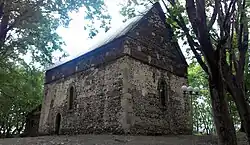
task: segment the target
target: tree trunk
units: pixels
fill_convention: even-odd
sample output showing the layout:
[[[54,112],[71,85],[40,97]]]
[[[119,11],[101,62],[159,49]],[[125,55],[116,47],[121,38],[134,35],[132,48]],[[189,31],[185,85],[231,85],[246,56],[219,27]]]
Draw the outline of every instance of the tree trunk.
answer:
[[[227,83],[228,91],[232,96],[233,99],[235,103],[241,120],[242,126],[247,135],[248,141],[249,144],[250,142],[250,107],[245,95],[247,95],[246,94],[242,88],[239,86],[242,86],[237,84],[239,84],[232,75],[229,74],[226,79],[227,79]]]
[[[229,113],[228,104],[225,97],[225,90],[224,85],[219,73],[216,74],[215,77],[209,77],[209,85],[211,97],[212,109],[214,116],[214,121],[219,139],[219,145],[237,145],[237,140],[234,126],[232,120],[232,119]]]
[[[241,125],[239,131],[242,132],[246,133],[246,129],[245,131],[243,120],[241,118]],[[248,102],[249,98],[247,95],[248,93],[248,89],[246,85],[246,82],[245,85],[245,97],[248,104],[250,105]],[[247,63],[246,68],[248,68],[248,63],[249,65],[248,60],[249,59],[245,59],[247,60],[246,65]],[[248,52],[247,55],[248,56]],[[247,139],[249,140],[249,138]],[[247,58],[248,58],[249,57],[247,57]],[[249,143],[250,143],[250,142],[249,142]]]
[[[242,89],[238,88],[233,91],[236,92],[232,94],[236,95],[232,97],[236,100],[235,101],[236,105],[239,112],[240,117],[242,121],[243,127],[247,135],[248,141],[249,144],[250,142],[250,107],[247,101],[246,100]]]

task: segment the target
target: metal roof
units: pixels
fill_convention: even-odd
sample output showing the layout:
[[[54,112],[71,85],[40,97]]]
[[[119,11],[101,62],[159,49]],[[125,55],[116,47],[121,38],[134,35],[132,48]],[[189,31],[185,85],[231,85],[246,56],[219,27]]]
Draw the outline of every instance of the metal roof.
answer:
[[[105,33],[105,37],[103,39],[99,39],[92,45],[88,48],[87,49],[87,50],[91,50],[87,52],[88,53],[92,52],[91,51],[92,50],[100,48],[100,47],[109,43],[110,43],[116,39],[121,37],[127,34],[127,32],[135,27],[141,19],[151,8],[151,6],[148,10],[147,8],[144,12],[141,12],[141,15],[128,20],[119,27],[118,27],[115,29],[111,29]],[[64,60],[56,62],[56,63],[52,65],[45,69],[48,70],[52,69],[54,68],[65,63],[83,55],[86,54],[86,52],[85,52],[74,56],[65,58]]]

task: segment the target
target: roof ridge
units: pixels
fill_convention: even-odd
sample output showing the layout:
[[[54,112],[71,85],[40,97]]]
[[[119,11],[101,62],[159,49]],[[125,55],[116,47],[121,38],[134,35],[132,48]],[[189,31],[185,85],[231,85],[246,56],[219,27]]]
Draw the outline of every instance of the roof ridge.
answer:
[[[124,23],[123,24],[121,27],[117,27],[116,29],[112,29],[112,28],[106,33],[104,34],[107,35],[111,35],[111,36],[107,37],[98,41],[101,41],[98,43],[96,43],[88,48],[90,51],[82,53],[80,53],[70,58],[71,57],[68,57],[61,61],[59,61],[52,65],[46,68],[46,71],[49,70],[53,69],[77,58],[90,53],[97,49],[99,49],[108,44],[116,40],[121,37],[126,35],[139,24],[141,19],[146,15],[147,15],[150,10],[158,3],[159,5],[159,2],[157,2],[154,4],[149,8],[144,11],[146,13],[141,16],[137,16],[130,19]],[[112,35],[110,34],[114,34],[116,35]],[[118,29],[117,30],[117,31],[114,30]],[[121,28],[122,27],[124,28]]]

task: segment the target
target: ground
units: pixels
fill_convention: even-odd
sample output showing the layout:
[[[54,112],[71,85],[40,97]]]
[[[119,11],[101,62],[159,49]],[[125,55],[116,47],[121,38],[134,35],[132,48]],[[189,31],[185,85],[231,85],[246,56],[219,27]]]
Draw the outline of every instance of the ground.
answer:
[[[108,135],[79,135],[75,136],[46,136],[34,137],[18,138],[0,139],[0,145],[126,145],[179,145],[217,145],[217,140],[215,136],[187,136],[189,135],[183,136],[128,136]],[[239,145],[247,145],[245,136],[241,135],[237,138],[239,138]]]

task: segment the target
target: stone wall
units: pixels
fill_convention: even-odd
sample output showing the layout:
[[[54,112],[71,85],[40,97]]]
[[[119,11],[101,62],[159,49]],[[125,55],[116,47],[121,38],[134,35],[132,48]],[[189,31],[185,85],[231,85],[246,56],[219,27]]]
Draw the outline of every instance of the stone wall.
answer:
[[[173,35],[171,29],[167,23],[166,25],[164,13],[162,17],[161,8],[155,7],[157,6],[153,7],[139,23],[138,26],[129,32],[124,44],[126,48],[126,46],[131,50],[127,51],[130,55],[137,59],[141,61],[147,62],[155,66],[162,68],[171,72],[179,76],[187,76],[187,64],[183,55],[178,45],[178,44],[172,36]]]
[[[45,95],[40,119],[39,132],[48,134],[55,132],[56,124],[56,116],[61,115],[60,133],[66,134],[79,133],[104,133],[106,132],[118,134],[124,133],[139,134],[187,134],[191,132],[189,103],[188,98],[184,98],[180,90],[181,86],[187,83],[187,65],[178,45],[172,38],[172,33],[165,21],[164,14],[157,4],[138,22],[137,26],[130,30],[123,39],[120,38],[116,40],[116,45],[107,44],[104,48],[95,50],[71,61],[46,72]],[[165,80],[167,86],[165,104],[163,107],[159,93],[159,80]],[[74,96],[73,109],[69,109],[69,87],[75,88]]]
[[[121,70],[124,65],[124,59],[119,59],[114,62],[112,62],[108,65],[93,67],[84,72],[80,72],[69,77],[45,85],[45,96],[44,100],[41,114],[39,132],[47,134],[55,132],[55,122],[56,116],[59,112],[61,115],[61,122],[60,133],[66,134],[69,133],[90,133],[109,132],[118,133],[122,132],[120,121],[122,116],[121,115],[121,107],[122,83],[122,72]],[[68,90],[70,86],[74,86],[75,90],[76,90],[73,110],[68,110]]]
[[[40,133],[50,134],[55,133],[56,117],[59,112],[61,116],[60,134],[97,133],[103,133],[107,132],[117,134],[129,133],[134,134],[187,134],[190,128],[188,120],[188,100],[181,95],[180,88],[182,85],[187,83],[186,78],[177,76],[165,70],[159,69],[139,61],[128,56],[123,57],[107,65],[92,68],[86,71],[78,73],[70,77],[65,78],[52,83],[45,86],[45,96],[39,128]],[[158,82],[163,76],[167,84],[167,96],[165,108],[161,106],[158,88]],[[68,90],[72,85],[76,89],[73,110],[68,110]]]
[[[128,79],[128,86],[129,94],[133,97],[130,101],[133,110],[130,116],[131,127],[129,131],[133,134],[189,134],[191,125],[188,123],[190,123],[188,103],[188,98],[184,98],[180,90],[180,89],[183,84],[187,84],[187,80],[183,77],[179,77],[169,72],[148,65],[134,59],[128,57],[127,62],[129,64],[128,68],[129,72],[127,77]],[[167,83],[167,90],[166,107],[162,106],[161,102],[158,88],[159,80],[164,78]]]
[[[131,125],[129,132],[133,134],[190,134],[191,132],[190,111],[188,98],[183,98],[183,95],[180,90],[181,86],[187,83],[187,64],[183,55],[178,45],[171,36],[171,29],[168,29],[169,25],[166,24],[164,15],[161,9],[156,5],[146,14],[135,28],[129,32],[127,38],[124,43],[124,52],[133,58],[128,57],[127,64],[128,76],[124,77],[128,79],[127,86],[127,96],[133,96],[128,98],[129,106],[133,106],[128,113],[128,121]],[[159,93],[159,81],[161,78],[167,82],[167,91],[166,106],[162,106],[162,105]]]

